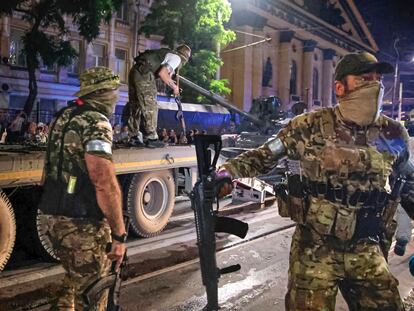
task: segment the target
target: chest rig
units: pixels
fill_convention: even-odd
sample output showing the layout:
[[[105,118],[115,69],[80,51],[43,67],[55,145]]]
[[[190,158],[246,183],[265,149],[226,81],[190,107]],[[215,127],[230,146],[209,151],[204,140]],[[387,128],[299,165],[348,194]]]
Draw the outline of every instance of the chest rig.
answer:
[[[46,159],[45,171],[46,175],[41,202],[39,208],[44,214],[65,216],[73,218],[89,218],[101,220],[104,216],[97,202],[95,188],[86,172],[80,168],[78,163],[73,163],[69,172],[67,172],[70,176],[68,181],[63,178],[63,162],[69,159],[64,159],[64,141],[65,135],[69,129],[70,121],[77,116],[87,111],[98,111],[88,105],[71,105],[64,108],[57,113],[55,121],[50,129],[50,133],[52,133],[58,120],[66,111],[71,109],[67,120],[59,136],[60,143],[60,147],[58,151],[57,172],[57,178],[50,177],[50,159],[53,142],[49,141],[46,154]]]
[[[387,130],[387,122],[381,117],[377,123],[367,128],[357,128],[349,126],[337,119],[333,109],[324,109],[313,113],[313,124],[302,135],[302,140],[298,144],[299,161],[303,192],[306,199],[298,205],[301,210],[293,213],[297,222],[311,227],[322,235],[334,236],[344,241],[357,240],[365,238],[377,239],[384,231],[394,214],[397,203],[393,203],[386,188],[387,181],[401,148],[395,146],[394,139],[386,136]]]

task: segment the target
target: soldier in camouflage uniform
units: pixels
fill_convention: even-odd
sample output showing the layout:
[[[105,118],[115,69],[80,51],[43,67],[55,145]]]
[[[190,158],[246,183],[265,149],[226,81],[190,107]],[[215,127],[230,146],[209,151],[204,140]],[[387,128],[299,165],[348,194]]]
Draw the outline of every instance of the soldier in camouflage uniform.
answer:
[[[96,67],[88,70],[80,76],[80,91],[74,95],[80,97],[57,113],[57,117],[50,128],[48,148],[46,157],[44,191],[40,208],[42,212],[39,220],[47,225],[47,234],[66,272],[61,289],[50,310],[106,310],[108,290],[97,301],[88,306],[82,296],[86,288],[100,278],[109,274],[112,259],[119,266],[125,252],[125,239],[126,235],[122,212],[121,193],[116,177],[112,161],[112,129],[108,119],[113,110],[118,98],[119,77],[106,67]],[[112,237],[111,251],[106,254],[106,248]]]
[[[281,187],[285,200],[278,200],[280,216],[289,217],[297,223],[290,250],[288,289],[285,299],[286,310],[335,310],[336,295],[339,287],[351,310],[403,310],[402,302],[397,289],[398,282],[391,274],[383,252],[388,252],[390,240],[395,230],[394,214],[399,201],[410,217],[414,218],[414,196],[410,193],[414,188],[414,167],[409,160],[409,147],[407,131],[400,123],[380,114],[383,94],[381,74],[393,72],[391,64],[378,62],[374,56],[365,52],[348,54],[341,59],[335,70],[335,89],[339,104],[333,108],[326,108],[302,114],[293,119],[280,131],[276,137],[257,149],[246,152],[226,162],[219,170],[218,175],[229,175],[234,178],[259,176],[272,169],[280,159],[287,156],[290,171],[286,188]],[[392,194],[386,184],[391,174],[395,177]],[[231,186],[227,185],[221,189],[221,195],[229,193]],[[404,185],[398,177],[403,176],[407,181]]]
[[[191,55],[191,49],[186,45],[179,45],[175,51],[165,48],[154,50],[148,50],[138,55],[135,59],[135,63],[129,73],[128,83],[129,87],[129,101],[128,105],[129,111],[128,125],[129,129],[133,135],[137,136],[139,131],[142,130],[145,142],[152,147],[161,147],[165,145],[158,141],[157,126],[158,113],[157,98],[157,91],[155,79],[159,77],[165,84],[171,88],[175,96],[179,96],[179,88],[175,82],[171,78],[175,70],[178,70],[187,63]]]

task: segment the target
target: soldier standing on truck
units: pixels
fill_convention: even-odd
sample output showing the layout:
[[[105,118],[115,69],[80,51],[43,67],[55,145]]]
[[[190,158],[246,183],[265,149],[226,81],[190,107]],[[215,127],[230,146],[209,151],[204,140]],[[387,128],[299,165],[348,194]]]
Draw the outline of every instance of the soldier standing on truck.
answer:
[[[132,134],[135,138],[136,145],[140,145],[145,142],[148,147],[162,147],[166,145],[159,141],[157,131],[158,108],[156,99],[157,91],[155,79],[159,77],[167,86],[171,88],[175,96],[179,96],[180,92],[179,88],[171,77],[174,73],[187,63],[191,55],[191,48],[184,44],[177,47],[175,51],[165,48],[153,50],[147,50],[139,55],[134,59],[135,63],[129,73],[128,83],[129,87],[129,101],[127,109],[129,109],[129,116],[127,124]],[[137,138],[139,130],[143,130],[143,141],[140,142]]]
[[[58,292],[58,297],[52,304],[51,310],[105,310],[109,291],[104,291],[94,306],[87,305],[82,296],[86,288],[100,278],[108,275],[111,267],[111,260],[117,262],[118,268],[124,256],[126,233],[123,219],[121,193],[112,161],[112,129],[107,117],[112,113],[118,98],[119,77],[106,67],[94,67],[84,72],[80,78],[80,91],[75,94],[79,98],[58,112],[50,130],[46,157],[44,191],[40,207],[41,213],[41,221],[47,225],[47,234],[66,272],[62,287]],[[107,254],[106,247],[110,242],[111,250]]]
[[[287,156],[289,164],[288,184],[280,189],[278,203],[280,216],[291,218],[297,223],[290,250],[288,288],[285,298],[285,310],[335,310],[336,293],[340,289],[351,310],[403,310],[403,305],[397,288],[398,282],[390,272],[384,253],[388,252],[390,239],[395,231],[394,215],[399,201],[410,217],[414,219],[414,167],[409,158],[409,144],[407,132],[399,122],[380,114],[383,96],[382,74],[393,72],[392,65],[378,61],[374,56],[366,52],[347,54],[339,61],[335,70],[335,90],[339,103],[336,107],[322,109],[302,114],[294,118],[274,138],[257,149],[246,152],[224,164],[217,173],[235,178],[261,175],[273,168],[281,158]],[[391,192],[386,185],[391,174],[395,178]],[[231,187],[227,185],[221,189],[221,195],[228,193]]]

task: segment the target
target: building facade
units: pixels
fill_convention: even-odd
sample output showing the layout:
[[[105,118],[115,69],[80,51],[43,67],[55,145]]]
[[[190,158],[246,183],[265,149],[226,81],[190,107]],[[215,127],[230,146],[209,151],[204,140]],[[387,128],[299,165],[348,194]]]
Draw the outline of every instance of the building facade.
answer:
[[[72,26],[71,20],[67,18],[66,22],[71,25],[69,37],[72,45],[78,52],[79,56],[69,67],[48,67],[41,64],[40,68],[36,73],[38,80],[38,97],[32,115],[35,115],[38,110],[51,115],[57,110],[66,105],[67,101],[73,99],[73,95],[79,88],[79,76],[84,70],[93,66],[106,66],[110,68],[120,76],[122,84],[120,90],[120,100],[116,109],[120,111],[128,99],[127,88],[127,73],[133,62],[133,58],[141,51],[147,49],[160,48],[161,37],[153,36],[146,38],[138,35],[138,25],[148,13],[153,0],[146,0],[140,1],[139,10],[136,11],[128,5],[129,2],[125,0],[119,10],[113,14],[112,18],[108,24],[103,23],[100,28],[100,35],[89,44],[80,37],[76,27]],[[21,37],[29,26],[20,13],[14,12],[12,16],[4,16],[0,18],[0,105],[0,109],[22,110],[28,93],[28,76]],[[53,34],[52,29],[49,34]]]
[[[249,111],[253,98],[274,95],[280,98],[285,112],[289,111],[293,103],[300,100],[304,102],[309,110],[319,107],[332,106],[335,102],[333,91],[333,82],[334,68],[340,57],[349,52],[362,50],[374,53],[378,50],[377,45],[353,1],[354,0],[329,0],[325,1],[301,0],[231,0],[233,12],[231,24],[237,35],[237,40],[220,52],[225,65],[221,70],[222,78],[228,78],[232,91],[231,100],[244,110]]]
[[[233,13],[230,27],[237,32],[237,40],[222,50],[220,55],[224,63],[220,71],[221,77],[229,80],[232,93],[229,99],[241,109],[248,111],[254,98],[275,95],[281,99],[285,111],[289,110],[294,101],[303,100],[309,109],[321,106],[331,106],[334,102],[332,91],[334,66],[340,57],[349,51],[366,50],[375,53],[377,46],[352,0],[272,0],[231,0]],[[141,0],[138,10],[128,5],[134,1],[125,1],[122,6],[114,15],[109,24],[102,24],[99,37],[89,44],[80,37],[75,27],[71,26],[69,36],[73,47],[79,52],[79,56],[70,66],[63,68],[42,66],[37,72],[38,82],[38,95],[34,113],[40,112],[52,115],[56,110],[65,105],[79,88],[79,75],[87,68],[94,66],[107,66],[120,75],[122,83],[119,102],[116,113],[120,114],[122,107],[127,101],[127,74],[137,53],[146,49],[160,48],[161,37],[153,36],[146,38],[138,35],[138,27],[149,11],[153,0]],[[14,12],[13,16],[3,16],[0,21],[0,109],[22,110],[28,91],[28,76],[22,51],[22,35],[29,26],[18,12]],[[260,44],[254,44],[264,38],[271,38]],[[234,49],[241,46],[248,46],[240,49]],[[69,17],[66,22],[71,25]],[[315,7],[315,3],[321,4]]]

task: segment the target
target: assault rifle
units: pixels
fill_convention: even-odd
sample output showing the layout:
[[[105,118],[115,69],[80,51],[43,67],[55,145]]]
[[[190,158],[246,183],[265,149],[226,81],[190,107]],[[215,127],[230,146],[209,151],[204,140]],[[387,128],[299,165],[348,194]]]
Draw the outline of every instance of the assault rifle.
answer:
[[[194,139],[196,151],[198,168],[198,174],[199,178],[190,195],[192,208],[194,210],[201,271],[203,284],[206,288],[207,298],[207,306],[202,310],[211,311],[215,311],[219,309],[218,300],[218,280],[221,274],[238,271],[240,267],[239,263],[222,269],[217,268],[216,257],[216,243],[215,232],[223,232],[235,235],[241,238],[246,236],[248,229],[248,224],[233,218],[218,216],[218,200],[217,195],[222,185],[232,182],[230,178],[222,178],[216,176],[215,167],[218,159],[222,144],[220,136],[212,135],[196,135]],[[211,163],[211,150],[208,148],[212,145],[214,149],[214,158]],[[217,201],[217,209],[213,210],[213,205],[215,198]]]
[[[183,135],[186,136],[186,127],[183,110],[182,107],[181,98],[180,96],[176,96],[175,99],[175,101],[177,104],[178,109],[176,114],[175,117],[178,122],[179,120],[183,133]]]
[[[128,256],[126,250],[120,267],[118,271],[115,272],[116,262],[112,262],[111,271],[109,275],[100,279],[93,283],[85,290],[83,294],[83,298],[87,305],[90,306],[97,303],[101,295],[105,290],[109,289],[108,300],[106,310],[109,311],[122,311],[119,301],[121,289],[121,282],[126,280],[128,277],[127,266]],[[124,219],[126,232],[128,235],[130,223],[130,217],[128,213],[124,211]],[[107,248],[107,252],[111,251],[111,243],[108,243]]]

